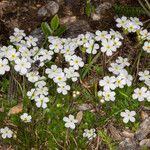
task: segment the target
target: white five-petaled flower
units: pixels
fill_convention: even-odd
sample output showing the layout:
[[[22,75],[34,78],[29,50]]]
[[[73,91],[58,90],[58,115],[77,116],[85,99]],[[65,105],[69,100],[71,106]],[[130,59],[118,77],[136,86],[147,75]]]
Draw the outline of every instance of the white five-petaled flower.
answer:
[[[135,122],[135,117],[134,117],[136,114],[136,112],[134,111],[125,110],[125,112],[121,112],[121,114],[120,114],[123,118],[123,122],[126,123],[130,122],[128,121]]]
[[[138,75],[140,76],[139,80],[142,81],[150,80],[150,71],[146,70],[143,72],[139,72]]]
[[[74,118],[74,116],[70,114],[68,117],[64,117],[63,120],[65,123],[65,127],[68,128],[75,129],[75,123],[79,122],[78,121],[78,120]]]
[[[14,68],[18,73],[19,71],[21,75],[25,75],[28,71],[27,68],[28,70],[31,66],[30,62],[28,62],[26,58],[21,58],[23,59],[17,59],[15,60],[15,64]]]
[[[72,67],[76,70],[80,69],[79,68],[79,67],[83,67],[84,66],[84,62],[81,60],[83,59],[78,56],[74,55],[70,57],[72,58],[71,59],[70,62],[69,62]]]
[[[27,72],[26,77],[29,79],[27,80],[33,83],[37,81],[38,81],[39,77],[38,73],[39,74],[40,73],[36,72],[33,71],[28,73]]]
[[[112,91],[108,90],[106,91],[105,91],[102,93],[105,101],[114,101],[115,99],[115,97],[116,93]]]
[[[29,47],[34,46],[38,45],[37,44],[36,41],[37,43],[38,39],[31,36],[27,36],[29,37],[25,37],[27,44]]]
[[[20,117],[22,121],[24,121],[26,123],[32,122],[31,121],[32,118],[31,115],[26,114],[28,113],[23,113]]]
[[[39,107],[46,108],[47,106],[48,101],[49,103],[49,98],[44,96],[45,95],[42,95],[35,97],[36,105],[39,109]]]
[[[106,76],[101,80],[99,81],[99,85],[104,87],[105,92],[106,91],[112,89],[110,90],[114,90],[116,87],[115,83],[116,79],[114,76],[108,77],[110,76]]]
[[[4,75],[6,71],[9,71],[10,69],[9,65],[8,64],[8,60],[6,59],[0,59],[0,75]]]
[[[97,131],[93,128],[91,129],[85,129],[83,135],[83,137],[87,137],[90,141],[91,140],[96,137],[96,133],[94,132]]]
[[[66,95],[70,89],[70,86],[68,84],[67,86],[65,82],[61,82],[63,83],[58,84],[57,92],[59,93],[63,93],[61,94]]]
[[[147,42],[144,42],[143,50],[147,52],[148,53],[150,53],[150,42],[146,41]]]
[[[6,128],[1,128],[0,130],[0,134],[2,134],[2,137],[3,139],[10,138],[12,137],[13,133],[8,127],[4,127]]]
[[[117,48],[114,44],[114,41],[110,39],[106,40],[107,39],[103,40],[102,41],[102,45],[101,50],[104,54],[105,51],[107,56],[111,56],[113,53],[114,52],[118,49]]]
[[[147,94],[147,88],[145,87],[141,87],[143,88],[137,88],[134,90],[134,94],[132,96],[133,99],[138,99],[138,101],[145,101],[143,100],[147,98],[146,92]]]

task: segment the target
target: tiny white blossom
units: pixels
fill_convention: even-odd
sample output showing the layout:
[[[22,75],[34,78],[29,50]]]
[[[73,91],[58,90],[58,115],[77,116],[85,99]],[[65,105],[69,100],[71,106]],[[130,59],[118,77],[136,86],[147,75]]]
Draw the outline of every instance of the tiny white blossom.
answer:
[[[128,121],[135,122],[135,117],[134,117],[136,114],[136,112],[134,111],[125,110],[125,112],[121,112],[121,114],[120,114],[123,118],[123,122],[126,123],[130,122]]]
[[[134,94],[132,96],[133,99],[138,99],[138,101],[144,101],[144,100],[146,97],[147,88],[145,87],[141,87],[143,88],[137,88],[134,90]]]
[[[1,128],[0,130],[0,134],[2,134],[2,137],[3,139],[10,138],[12,137],[13,133],[8,127],[4,127],[6,128]]]
[[[24,121],[26,123],[32,122],[31,121],[32,118],[31,115],[26,114],[28,113],[23,113],[20,117],[22,121]]]
[[[15,60],[15,64],[14,68],[18,73],[19,71],[21,75],[25,75],[28,71],[27,68],[28,70],[31,66],[30,62],[28,62],[26,58],[21,58],[23,59],[17,59]]]
[[[10,69],[9,65],[8,64],[8,60],[6,59],[0,59],[0,75],[4,75],[6,71],[9,71]]]
[[[116,87],[115,83],[116,79],[114,76],[110,77],[108,76],[106,76],[103,78],[104,79],[99,81],[99,85],[104,87],[105,92],[106,91],[112,89],[110,90],[114,90]]]
[[[45,95],[42,95],[35,97],[36,106],[39,108],[39,107],[46,108],[47,106],[48,101],[49,103],[49,98],[44,96]]]
[[[78,121],[78,120],[74,118],[74,116],[70,114],[68,117],[64,117],[63,120],[65,122],[65,126],[66,128],[75,129],[75,123],[79,122]]]
[[[93,129],[85,129],[83,135],[83,137],[87,137],[90,141],[91,140],[96,137],[96,133],[94,132],[97,130]]]

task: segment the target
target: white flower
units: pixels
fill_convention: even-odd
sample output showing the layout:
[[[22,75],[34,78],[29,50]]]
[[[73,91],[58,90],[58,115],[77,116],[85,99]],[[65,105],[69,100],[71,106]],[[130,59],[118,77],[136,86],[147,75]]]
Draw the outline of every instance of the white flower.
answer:
[[[124,66],[120,64],[115,63],[111,63],[110,66],[112,66],[108,68],[109,71],[116,75],[120,74],[124,69]]]
[[[116,63],[117,63],[123,66],[123,67],[128,66],[130,66],[130,63],[128,62],[128,58],[118,57],[116,61]]]
[[[32,83],[36,82],[37,80],[38,82],[39,77],[38,73],[39,74],[36,70],[36,72],[30,72],[26,74],[27,79],[28,77],[28,81],[30,81]]]
[[[109,35],[107,31],[101,31],[97,30],[95,34],[96,34],[96,38],[95,36],[96,41],[101,41],[105,39],[110,39],[111,37],[110,33]]]
[[[117,48],[116,47],[115,45],[114,47],[114,41],[110,39],[108,40],[102,40],[102,45],[101,50],[104,54],[105,51],[107,56],[111,56],[113,53],[114,52],[115,52]]]
[[[75,123],[77,123],[79,121],[75,119],[73,115],[70,114],[69,117],[64,117],[63,120],[65,123],[65,127],[68,128],[75,129]]]
[[[46,108],[47,106],[48,101],[49,103],[49,98],[44,96],[45,95],[42,95],[35,97],[36,105],[39,109],[39,107]]]
[[[36,41],[37,43],[38,39],[31,36],[27,36],[29,37],[25,37],[27,44],[29,47],[34,46],[38,45],[37,44]]]
[[[31,90],[27,92],[27,96],[32,100],[34,100],[37,95],[38,97],[38,95],[35,89],[31,89]]]
[[[115,97],[116,93],[112,91],[108,90],[103,92],[104,100],[107,101],[114,101],[115,99]]]
[[[144,83],[149,87],[150,90],[150,80],[146,80]]]
[[[4,127],[6,128],[2,128],[1,127],[0,132],[2,135],[2,137],[3,139],[10,138],[12,137],[13,133],[8,127]]]
[[[57,67],[56,65],[52,65],[50,69],[48,67],[45,72],[45,73],[49,75],[47,76],[51,79],[52,79],[58,75],[58,74],[62,72],[62,69]]]
[[[127,86],[131,86],[132,85],[133,77],[129,74],[128,73],[125,69],[124,71],[120,73],[120,75],[125,81]]]
[[[126,81],[124,77],[120,76],[119,76],[115,78],[117,79],[116,80],[115,83],[116,87],[122,88],[126,85]]]
[[[31,122],[32,117],[31,116],[31,115],[26,114],[28,113],[23,113],[20,117],[22,121],[24,121],[26,123]]]
[[[63,93],[61,94],[66,95],[70,89],[70,86],[68,84],[67,86],[65,82],[61,82],[63,83],[58,84],[57,92],[59,93]]]
[[[16,49],[12,49],[8,51],[10,52],[9,53],[7,57],[10,61],[14,61],[14,60],[18,59],[18,58],[20,54],[20,52],[16,52]]]
[[[138,101],[144,101],[144,100],[146,97],[147,88],[145,87],[141,87],[143,88],[137,88],[134,90],[134,94],[132,96],[133,99],[138,99]]]
[[[26,74],[28,70],[26,69],[29,69],[31,66],[30,62],[28,62],[26,58],[21,58],[23,59],[19,59],[15,60],[15,64],[14,68],[18,73],[19,71],[21,75],[25,75]]]
[[[70,43],[69,45],[65,45],[64,47],[61,51],[61,53],[65,54],[66,55],[72,55],[76,52],[75,51],[74,45],[73,47]]]
[[[64,71],[66,74],[66,78],[71,79],[72,79],[73,82],[77,81],[78,77],[79,77],[79,73],[77,71],[76,73],[73,67],[68,67],[70,68],[65,68]]]
[[[57,74],[55,78],[54,77],[54,82],[58,84],[66,81],[66,77],[64,73],[62,72],[58,74]]]
[[[96,137],[96,133],[94,132],[97,130],[93,129],[85,129],[83,135],[83,137],[87,137],[90,141],[91,140]]]
[[[136,32],[139,28],[140,30],[140,26],[136,25],[134,22],[130,21],[127,23],[126,23],[125,27],[128,31],[129,32]]]
[[[37,89],[36,87],[36,94],[39,95],[46,95],[44,96],[48,95],[48,88],[46,87],[40,86],[39,85]]]
[[[127,21],[127,17],[123,16],[121,18],[117,18],[116,21],[117,22],[116,26],[120,28],[120,27],[124,27],[125,26]]]
[[[54,50],[55,53],[59,53],[61,49],[62,51],[63,47],[62,43],[60,39],[55,39],[51,41],[50,40],[51,44],[49,46],[50,50]]]
[[[150,34],[147,29],[143,29],[145,30],[140,30],[140,38],[144,40],[148,38],[149,36],[150,38]]]
[[[79,68],[79,67],[83,67],[84,66],[84,62],[81,60],[83,59],[78,56],[74,55],[70,57],[72,58],[71,59],[70,62],[69,62],[72,67],[76,70],[80,69]]]
[[[130,122],[128,121],[135,122],[135,118],[134,117],[136,114],[136,112],[134,111],[125,110],[125,112],[121,112],[121,114],[120,114],[123,118],[123,122],[126,123]]]
[[[9,71],[10,69],[9,65],[8,64],[8,60],[6,59],[2,59],[4,60],[0,59],[0,75],[4,75],[6,71]]]
[[[104,79],[99,81],[99,85],[104,87],[105,92],[106,91],[112,89],[110,90],[114,90],[116,87],[115,83],[116,79],[114,76],[110,77],[108,76],[106,76],[103,78]]]
[[[142,81],[150,80],[150,72],[147,70],[143,71],[145,72],[139,72],[138,75],[140,76],[139,80]]]
[[[40,80],[35,83],[35,87],[41,88],[45,86],[46,84],[45,80],[44,82],[45,77],[44,76],[39,78],[39,79]]]
[[[86,46],[86,52],[89,54],[96,54],[98,49],[99,49],[99,45],[96,43],[94,43],[94,40],[91,40],[84,44],[85,48]]]
[[[150,53],[150,42],[146,41],[147,42],[144,42],[143,50],[147,52],[148,53]]]
[[[21,36],[11,36],[9,37],[10,41],[10,42],[15,43],[17,43],[21,41],[23,37]]]
[[[17,36],[25,37],[26,35],[24,32],[24,30],[21,30],[17,28],[14,28],[14,35]]]

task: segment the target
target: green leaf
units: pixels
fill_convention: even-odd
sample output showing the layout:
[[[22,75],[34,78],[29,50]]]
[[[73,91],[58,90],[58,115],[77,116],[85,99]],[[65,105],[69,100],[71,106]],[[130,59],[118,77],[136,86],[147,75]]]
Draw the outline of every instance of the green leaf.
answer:
[[[52,34],[52,30],[48,24],[47,22],[42,22],[41,27],[43,32],[45,36],[50,36]]]
[[[91,4],[89,3],[86,4],[85,12],[88,17],[91,15]]]
[[[60,36],[67,30],[66,26],[61,26],[55,31],[54,35],[56,36]]]
[[[55,15],[52,19],[50,23],[52,30],[54,31],[58,28],[59,24],[59,19],[58,15]]]

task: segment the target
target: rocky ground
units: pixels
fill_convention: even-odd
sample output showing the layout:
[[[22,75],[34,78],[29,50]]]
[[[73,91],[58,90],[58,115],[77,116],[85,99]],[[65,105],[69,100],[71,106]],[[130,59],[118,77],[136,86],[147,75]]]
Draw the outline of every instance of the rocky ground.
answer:
[[[89,18],[85,13],[86,0],[53,0],[54,1],[48,0],[31,0],[15,0],[14,1],[8,0],[1,0],[0,3],[0,47],[2,44],[6,44],[8,38],[14,28],[17,27],[23,29],[28,33],[32,32],[35,36],[41,34],[39,27],[43,21],[50,21],[53,15],[58,14],[60,18],[61,24],[65,24],[68,30],[64,36],[69,37],[74,37],[81,33],[88,31],[93,32],[98,29],[103,30],[111,28],[115,28],[114,18],[115,14],[114,13],[113,6],[116,1],[114,0],[91,0],[94,7],[95,11],[91,13]],[[110,124],[106,127],[110,130],[110,134],[118,143],[120,150],[136,150],[140,149],[140,146],[146,145],[150,148],[150,136],[149,138],[150,130],[150,108],[141,108],[141,122],[140,128],[135,131],[134,133],[129,131],[128,129],[122,130],[123,129],[118,129],[112,124]],[[129,4],[133,5],[133,1],[131,0],[119,0],[122,5]],[[0,149],[11,149],[11,147],[7,148],[2,148],[0,145]],[[84,109],[86,109],[91,106],[84,106]],[[136,2],[134,2],[134,5],[136,5]]]

